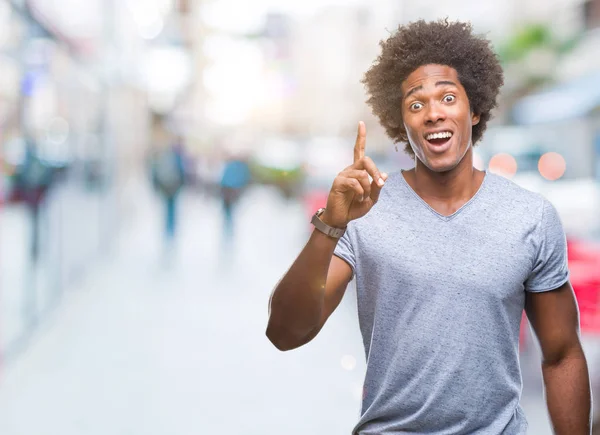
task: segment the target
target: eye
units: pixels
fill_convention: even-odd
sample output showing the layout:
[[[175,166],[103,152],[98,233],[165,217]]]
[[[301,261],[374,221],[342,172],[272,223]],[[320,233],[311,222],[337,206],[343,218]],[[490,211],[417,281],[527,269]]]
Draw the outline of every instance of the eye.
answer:
[[[445,96],[444,95],[443,101],[447,103],[450,103],[455,101],[456,97],[453,95],[449,94]]]
[[[421,109],[423,105],[421,103],[417,102],[410,104],[410,109],[413,110],[419,110]]]

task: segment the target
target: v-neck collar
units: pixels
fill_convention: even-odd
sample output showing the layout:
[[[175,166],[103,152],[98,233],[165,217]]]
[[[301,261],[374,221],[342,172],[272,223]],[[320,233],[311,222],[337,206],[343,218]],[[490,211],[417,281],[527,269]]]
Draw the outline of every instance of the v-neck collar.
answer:
[[[489,173],[484,169],[484,177],[482,182],[478,189],[475,193],[469,200],[453,213],[447,216],[442,214],[437,211],[432,207],[413,189],[405,178],[404,175],[405,170],[403,168],[400,172],[400,177],[403,184],[414,197],[424,206],[437,217],[443,221],[450,221],[459,214],[471,204],[472,204],[484,189],[487,183],[489,177]]]

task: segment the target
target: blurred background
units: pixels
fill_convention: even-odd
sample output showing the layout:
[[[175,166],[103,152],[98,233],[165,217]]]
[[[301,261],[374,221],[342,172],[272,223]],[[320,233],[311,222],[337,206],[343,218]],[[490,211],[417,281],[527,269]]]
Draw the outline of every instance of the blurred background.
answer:
[[[403,22],[444,17],[472,21],[475,30],[491,39],[504,65],[506,77],[499,108],[476,152],[476,165],[509,178],[527,188],[544,194],[558,209],[568,235],[570,269],[581,312],[582,334],[595,388],[599,387],[600,195],[600,0],[445,1],[419,0],[308,0],[293,3],[280,0],[0,0],[0,358],[0,434],[62,434],[348,434],[358,418],[365,362],[356,316],[354,285],[317,339],[300,349],[281,354],[266,340],[267,303],[271,290],[299,252],[310,233],[309,217],[323,204],[335,174],[351,163],[356,123],[364,119],[368,130],[368,153],[385,172],[413,166],[411,161],[388,140],[367,107],[360,79],[378,54],[378,42]],[[537,345],[524,321],[521,342],[524,389],[522,401],[534,435],[551,434],[543,398]]]

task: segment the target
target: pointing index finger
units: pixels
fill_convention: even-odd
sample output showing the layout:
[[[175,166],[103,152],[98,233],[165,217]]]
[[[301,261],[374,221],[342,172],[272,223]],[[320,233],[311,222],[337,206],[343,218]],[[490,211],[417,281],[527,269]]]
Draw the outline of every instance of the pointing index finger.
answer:
[[[365,153],[366,137],[366,128],[364,122],[360,121],[358,125],[358,129],[357,136],[354,149],[354,164],[359,160],[364,157]]]

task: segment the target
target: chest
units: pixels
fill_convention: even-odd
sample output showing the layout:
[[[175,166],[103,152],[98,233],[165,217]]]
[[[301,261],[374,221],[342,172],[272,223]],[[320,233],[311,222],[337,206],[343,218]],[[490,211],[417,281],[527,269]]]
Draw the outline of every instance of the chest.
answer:
[[[381,300],[437,300],[441,303],[448,304],[465,302],[456,296],[468,299],[469,303],[484,307],[490,304],[522,304],[524,296],[524,284],[532,268],[534,251],[527,231],[517,231],[511,223],[495,222],[493,226],[480,223],[453,221],[448,222],[440,221],[428,225],[406,218],[400,218],[378,222],[358,236],[358,260],[362,276],[356,276],[362,286]]]

